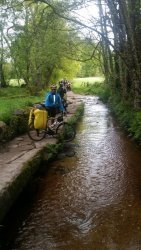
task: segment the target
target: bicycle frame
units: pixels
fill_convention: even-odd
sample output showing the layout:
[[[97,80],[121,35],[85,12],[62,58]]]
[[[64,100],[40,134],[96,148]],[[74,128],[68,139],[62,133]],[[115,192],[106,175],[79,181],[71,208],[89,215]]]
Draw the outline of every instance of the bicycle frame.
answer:
[[[51,130],[56,131],[56,127],[57,128],[59,124],[62,124],[64,120],[63,121],[63,116],[62,115],[60,116],[59,114],[54,117],[48,117],[47,122],[46,130],[50,129]],[[61,117],[61,121],[58,121],[58,118]],[[52,119],[54,119],[54,120],[53,124],[51,124]]]

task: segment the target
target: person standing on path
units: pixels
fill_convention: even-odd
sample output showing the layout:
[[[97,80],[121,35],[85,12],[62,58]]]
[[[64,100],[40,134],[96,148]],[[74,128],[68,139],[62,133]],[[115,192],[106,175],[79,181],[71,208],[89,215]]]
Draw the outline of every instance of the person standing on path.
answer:
[[[52,84],[54,85],[51,85],[51,91],[46,95],[45,102],[45,106],[49,116],[52,117],[51,123],[53,124],[54,123],[54,119],[55,117],[60,111],[65,112],[62,102],[61,98],[59,94],[58,92],[57,94],[57,89],[56,85]]]
[[[64,90],[63,83],[61,82],[59,82],[59,89],[58,87],[57,91],[59,94],[61,98],[63,106],[66,112],[68,111],[66,109],[67,105],[67,92],[65,88]]]

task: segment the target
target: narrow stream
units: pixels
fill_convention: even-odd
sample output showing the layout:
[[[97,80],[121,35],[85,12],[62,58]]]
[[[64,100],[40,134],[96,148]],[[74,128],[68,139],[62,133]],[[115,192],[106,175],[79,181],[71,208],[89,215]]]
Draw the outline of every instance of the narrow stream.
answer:
[[[16,232],[12,244],[9,249],[14,250],[90,250],[137,250],[141,249],[141,150],[134,143],[130,141],[120,129],[112,118],[107,107],[98,101],[96,97],[84,97],[85,107],[85,111],[83,119],[79,126],[75,143],[76,143],[75,150],[76,153],[74,157],[68,157],[59,161],[52,163],[49,171],[45,177],[41,180],[41,184],[39,190],[29,211],[23,219],[18,228],[14,229]]]

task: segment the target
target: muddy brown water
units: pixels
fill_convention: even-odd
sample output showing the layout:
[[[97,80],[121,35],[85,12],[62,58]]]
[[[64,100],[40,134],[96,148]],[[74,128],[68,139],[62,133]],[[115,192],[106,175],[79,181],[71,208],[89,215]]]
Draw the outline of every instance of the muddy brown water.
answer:
[[[17,228],[13,227],[15,232],[13,242],[9,248],[15,250],[80,250],[136,250],[141,249],[141,150],[134,142],[130,141],[111,116],[107,107],[98,101],[96,97],[84,97],[85,105],[85,111],[84,116],[79,126],[74,146],[75,156],[66,158],[52,163],[49,172],[42,179],[35,198],[32,205],[22,220],[20,212],[16,220],[19,218],[20,222]],[[11,227],[11,235],[12,233],[12,225]]]

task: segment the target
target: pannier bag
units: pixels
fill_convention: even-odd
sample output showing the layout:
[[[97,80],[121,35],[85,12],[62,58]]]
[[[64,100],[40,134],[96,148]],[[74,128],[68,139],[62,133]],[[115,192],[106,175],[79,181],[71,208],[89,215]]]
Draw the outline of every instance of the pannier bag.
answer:
[[[47,119],[47,111],[45,110],[35,109],[34,112],[34,117],[35,115],[34,120],[34,128],[37,129],[46,129]]]

